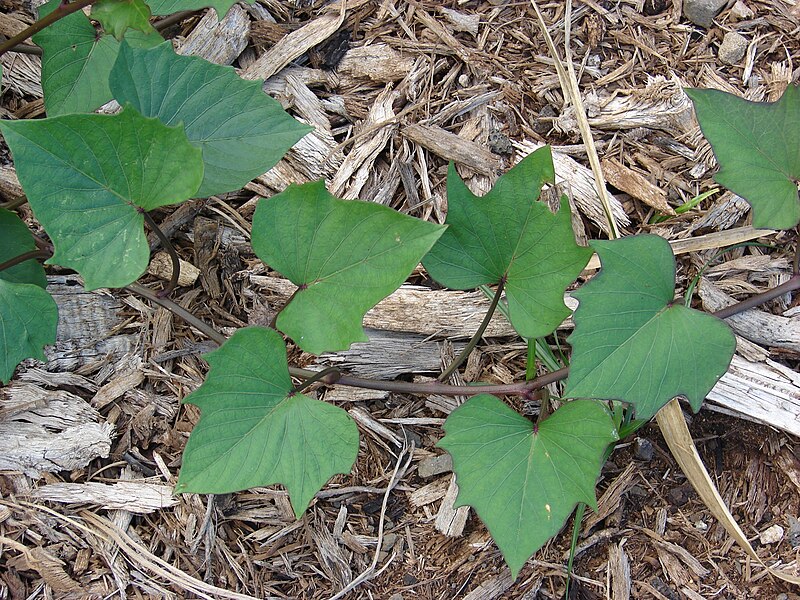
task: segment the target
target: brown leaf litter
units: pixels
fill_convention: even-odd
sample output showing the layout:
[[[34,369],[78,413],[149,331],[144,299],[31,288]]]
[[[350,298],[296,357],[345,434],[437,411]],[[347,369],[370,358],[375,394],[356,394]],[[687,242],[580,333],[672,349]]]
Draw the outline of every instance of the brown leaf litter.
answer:
[[[82,292],[77,277],[61,272],[50,281],[62,314],[58,341],[44,365],[26,364],[0,395],[2,442],[36,452],[0,452],[0,595],[5,598],[333,598],[469,598],[562,598],[571,524],[531,559],[514,582],[488,532],[470,509],[452,507],[457,486],[436,445],[444,417],[464,399],[410,396],[337,388],[317,392],[348,411],[361,429],[361,452],[352,473],[333,478],[298,522],[282,488],[258,488],[227,496],[171,496],[184,444],[199,415],[196,408],[178,403],[201,383],[207,367],[201,356],[214,345],[169,312],[122,292]],[[181,282],[175,300],[227,334],[246,324],[267,324],[293,288],[261,264],[249,248],[250,222],[258,197],[323,176],[338,196],[372,200],[420,218],[443,222],[447,209],[444,182],[450,159],[475,193],[485,193],[499,174],[543,143],[553,145],[559,189],[570,197],[577,239],[603,237],[608,229],[579,134],[529,3],[498,0],[442,3],[352,0],[330,4],[262,0],[252,5],[236,5],[220,22],[210,9],[165,30],[180,50],[238,68],[245,78],[269,77],[264,87],[293,114],[316,127],[279,165],[236,193],[155,212],[185,263],[200,270]],[[720,190],[693,210],[675,216],[675,208],[713,187],[714,156],[702,138],[682,86],[715,87],[755,100],[775,100],[787,84],[800,78],[800,22],[789,1],[736,0],[705,30],[681,17],[682,2],[583,0],[572,6],[571,51],[590,125],[603,161],[614,220],[625,233],[655,232],[671,241],[679,255],[679,294],[708,262],[697,303],[710,310],[778,284],[788,277],[796,233],[748,230],[748,204]],[[585,515],[575,565],[574,598],[797,598],[798,591],[772,578],[733,543],[684,479],[654,423],[614,452],[598,484],[599,511]],[[686,415],[697,446],[720,492],[764,562],[795,571],[800,538],[800,377],[796,301],[785,297],[732,324],[740,341],[732,367],[699,415]],[[475,329],[488,302],[479,294],[434,290],[421,270],[407,287],[367,315],[369,343],[318,361],[372,376],[430,377]],[[466,366],[465,381],[507,382],[525,377],[525,347],[499,316]],[[3,57],[4,117],[42,117],[39,57],[11,52]],[[539,6],[563,56],[565,6],[560,1]],[[734,30],[748,41],[740,62],[728,65],[717,56],[724,36]],[[23,7],[4,2],[0,32],[12,35],[32,19]],[[0,164],[0,193],[5,201],[20,193],[6,150]],[[717,259],[717,247],[756,238],[770,247],[738,248]],[[169,278],[171,266],[156,255],[147,283]],[[291,350],[291,360],[308,365],[319,359]],[[531,414],[537,405],[514,406]]]

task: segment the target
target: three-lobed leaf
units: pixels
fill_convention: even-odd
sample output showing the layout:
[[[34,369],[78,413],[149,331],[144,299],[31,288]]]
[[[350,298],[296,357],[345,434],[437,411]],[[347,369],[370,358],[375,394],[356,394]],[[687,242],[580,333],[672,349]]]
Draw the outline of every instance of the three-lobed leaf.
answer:
[[[0,248],[0,264],[28,252],[36,249],[36,245],[28,228],[25,224],[14,212],[4,209],[0,209]],[[44,269],[41,264],[34,259],[30,259],[24,262],[4,270],[0,271],[0,279],[17,283],[29,283],[37,285],[42,288],[46,287],[47,283]]]
[[[97,32],[85,14],[79,11],[62,18],[32,37],[33,41],[42,48],[42,84],[45,108],[49,117],[79,112],[86,113],[93,111],[112,99],[108,81],[110,72],[119,51],[119,42],[111,36]],[[145,33],[130,30],[126,37],[128,43],[143,46],[158,44],[165,40],[155,32]],[[51,0],[40,8],[40,16],[46,16],[59,5],[60,0]]]
[[[574,401],[563,405],[545,420],[536,425],[510,408],[494,396],[482,394],[470,399],[451,413],[444,425],[446,435],[438,444],[451,454],[459,488],[457,505],[471,505],[486,525],[515,578],[527,559],[560,530],[578,502],[595,507],[595,482],[600,473],[607,447],[618,438],[610,413],[601,403],[585,400]]]
[[[789,229],[800,222],[800,200],[798,196],[798,183],[800,179],[800,85],[789,85],[780,99],[773,103],[755,103],[718,90],[686,89],[686,93],[693,102],[701,130],[710,143],[721,169],[715,174],[715,180],[748,201],[753,206],[753,225],[760,228]]]
[[[77,114],[38,120],[2,121],[0,128],[14,156],[17,173],[37,218],[51,237],[55,248],[51,263],[75,269],[83,276],[86,288],[121,287],[137,279],[145,270],[149,257],[149,249],[144,232],[142,211],[180,202],[192,196],[203,178],[203,165],[200,150],[191,145],[181,127],[167,127],[158,120],[142,117],[133,108],[128,107],[114,116]]]
[[[185,452],[176,491],[221,494],[277,483],[283,484],[288,490],[292,506],[298,519],[316,494],[333,474],[349,472],[355,461],[359,444],[357,427],[344,410],[293,391],[286,359],[286,347],[280,335],[273,330],[250,327],[238,330],[222,347],[205,356],[211,368],[204,384],[183,401],[200,407],[201,417],[191,434]]]
[[[276,325],[306,351],[315,354],[346,349],[354,342],[368,341],[361,323],[366,312],[399,287],[442,234],[443,227],[401,214],[385,206],[363,201],[337,199],[327,191],[323,181],[301,185],[292,185],[275,197],[260,200],[253,219],[252,246],[258,257],[300,287],[278,316]]]
[[[122,40],[126,31],[130,28],[146,33],[151,33],[156,31],[150,23],[150,7],[142,0],[98,0],[92,7],[91,16],[100,22],[105,32],[112,34],[118,41]]]
[[[203,197],[238,190],[252,179],[264,173],[274,166],[293,145],[312,129],[295,120],[284,111],[279,103],[264,93],[259,81],[246,81],[238,77],[232,68],[213,64],[200,58],[178,55],[173,51],[171,43],[167,42],[151,49],[134,48],[124,43],[111,74],[110,84],[113,95],[120,104],[129,103],[145,116],[156,117],[168,125],[183,124],[188,138],[193,144],[202,149],[205,168],[204,180],[196,195]]]
[[[459,177],[451,164],[447,180],[448,198],[447,230],[422,262],[431,276],[441,284],[454,289],[470,289],[485,284],[499,283],[504,278],[511,324],[523,338],[534,338],[550,334],[570,313],[563,300],[564,291],[578,276],[589,260],[592,251],[575,243],[568,203],[563,199],[559,212],[554,215],[545,204],[537,201],[543,184],[554,181],[554,170],[549,146],[531,154],[500,178],[490,192],[481,198],[474,196]]]
[[[598,253],[602,266],[600,273],[572,295],[581,302],[574,315],[575,330],[568,339],[573,349],[565,396],[572,398],[598,398],[624,401],[633,405],[637,419],[647,420],[675,396],[685,396],[695,411],[699,409],[706,395],[726,371],[735,350],[735,337],[727,325],[716,317],[674,303],[675,263],[670,244],[656,235],[638,235],[611,241],[595,241],[590,244]]]

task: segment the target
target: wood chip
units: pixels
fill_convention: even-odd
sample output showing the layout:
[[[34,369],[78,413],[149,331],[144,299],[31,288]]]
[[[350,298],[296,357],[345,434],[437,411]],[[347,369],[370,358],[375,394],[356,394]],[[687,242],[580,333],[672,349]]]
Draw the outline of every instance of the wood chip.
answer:
[[[650,206],[667,215],[675,215],[674,209],[667,203],[667,195],[665,191],[651,183],[642,175],[632,170],[613,158],[606,158],[601,161],[603,173],[608,183]]]
[[[448,488],[436,517],[435,524],[436,530],[449,537],[458,537],[462,535],[469,515],[470,506],[463,506],[456,508],[454,506],[458,493],[455,474],[450,479],[449,487]]]
[[[407,138],[440,157],[468,167],[479,173],[486,175],[496,176],[501,164],[498,158],[487,149],[475,143],[436,126],[415,124],[409,124],[402,128],[402,134]]]
[[[172,278],[172,260],[167,252],[158,252],[151,260],[147,270],[148,273],[168,282]],[[179,258],[179,273],[177,283],[178,287],[192,286],[197,279],[200,273],[199,269],[187,261]]]
[[[215,9],[210,8],[190,34],[177,48],[177,54],[198,56],[210,62],[221,65],[231,65],[246,47],[249,34],[250,20],[246,11],[237,4],[233,4],[220,22]]]
[[[83,484],[73,483],[56,483],[43,486],[34,491],[33,496],[38,499],[67,504],[93,504],[101,506],[104,510],[123,510],[138,514],[147,514],[176,505],[179,501],[173,495],[173,487],[134,481],[120,481],[113,484],[107,484],[92,482]]]
[[[800,317],[785,317],[754,308],[732,316],[726,319],[726,323],[739,335],[753,342],[769,347],[785,348],[800,352]],[[734,304],[735,300],[726,294],[716,285],[706,278],[702,278],[698,290],[705,310],[713,312]]]

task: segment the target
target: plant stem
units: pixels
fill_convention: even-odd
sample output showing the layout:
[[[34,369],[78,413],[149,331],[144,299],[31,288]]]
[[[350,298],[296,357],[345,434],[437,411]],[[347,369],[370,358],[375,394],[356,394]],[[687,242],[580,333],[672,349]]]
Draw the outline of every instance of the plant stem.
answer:
[[[4,203],[0,203],[0,209],[13,210],[23,205],[27,202],[27,196],[23,195]]]
[[[168,253],[170,257],[172,269],[170,279],[166,287],[158,293],[160,297],[168,297],[177,285],[180,272],[180,261],[177,253],[174,247],[168,238],[161,230],[149,214],[146,211],[142,213],[146,222],[150,228],[157,236]]]
[[[127,286],[124,289],[141,296],[165,308],[174,314],[178,316],[216,342],[220,345],[224,344],[227,338],[207,323],[168,298],[160,297],[157,293],[143,285],[136,283],[132,283]]]
[[[760,305],[779,297],[787,293],[800,289],[800,275],[795,274],[791,279],[776,287],[737,303],[724,308],[711,314],[721,319],[724,319]]]
[[[177,12],[167,16],[155,22],[152,26],[159,32],[195,14],[200,12],[205,9],[198,10],[190,10]]]
[[[62,3],[50,13],[38,20],[18,34],[0,44],[0,56],[13,49],[33,35],[57,21],[94,3],[97,0],[74,0],[73,2],[67,3]]]
[[[53,254],[44,250],[36,249],[24,253],[18,256],[12,258],[0,264],[0,272],[32,259],[37,259],[42,258],[46,259],[51,257]]]
[[[497,307],[503,291],[506,280],[505,276],[502,277],[486,314],[478,329],[466,346],[458,356],[437,379],[440,381],[446,381],[455,370],[464,362],[483,336]]]
[[[352,387],[418,395],[435,394],[453,396],[469,396],[485,393],[500,395],[524,395],[553,383],[566,379],[570,370],[566,367],[529,381],[510,384],[449,385],[441,382],[419,383],[393,380],[389,381],[367,379],[348,376],[338,376],[338,371],[327,373],[293,367],[289,367],[289,372],[293,377],[310,378],[328,384],[336,384]],[[140,295],[169,310],[221,345],[226,341],[225,336],[203,321],[168,298],[162,298],[148,288],[134,282],[124,288]],[[726,318],[792,291],[800,289],[800,274],[779,286],[712,314],[720,318]]]
[[[340,376],[339,370],[335,367],[329,367],[316,373],[312,376],[307,378],[300,384],[293,389],[293,393],[300,393],[316,382],[323,381],[329,384],[339,380]],[[335,378],[334,381],[330,381],[329,378]]]

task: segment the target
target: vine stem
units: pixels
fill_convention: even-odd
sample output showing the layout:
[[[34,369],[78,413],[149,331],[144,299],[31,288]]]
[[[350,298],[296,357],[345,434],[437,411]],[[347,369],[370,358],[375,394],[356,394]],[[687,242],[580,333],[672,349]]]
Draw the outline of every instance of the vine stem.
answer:
[[[437,379],[441,382],[446,381],[467,358],[474,349],[482,337],[497,307],[503,291],[506,281],[506,276],[503,276],[500,281],[491,303],[478,329],[466,346],[441,375]]]
[[[337,384],[352,387],[418,395],[436,394],[451,396],[469,396],[485,393],[500,395],[524,395],[553,383],[566,379],[570,371],[566,367],[528,381],[510,384],[449,385],[441,382],[419,383],[394,380],[390,381],[374,380],[341,375],[336,371],[323,376],[318,371],[289,367],[289,372],[293,377],[306,378],[318,377],[317,381],[327,384]],[[146,287],[133,282],[125,288],[169,310],[205,334],[211,339],[221,345],[228,339],[211,326],[168,298],[161,298],[153,291]],[[726,318],[752,308],[789,292],[800,289],[800,275],[796,275],[784,284],[711,314],[720,318]]]
[[[32,250],[12,258],[0,264],[0,272],[32,259],[47,258],[51,257],[53,253],[40,249]]]
[[[43,29],[61,19],[94,3],[97,0],[75,0],[72,2],[66,3],[62,2],[59,6],[50,13],[38,20],[21,32],[0,44],[0,56],[9,51]]]

